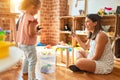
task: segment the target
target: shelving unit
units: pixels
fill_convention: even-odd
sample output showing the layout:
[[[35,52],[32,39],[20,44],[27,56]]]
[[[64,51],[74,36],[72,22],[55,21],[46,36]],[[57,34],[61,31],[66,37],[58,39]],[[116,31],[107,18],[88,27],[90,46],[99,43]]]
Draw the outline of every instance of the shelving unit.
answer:
[[[118,25],[118,18],[117,20],[118,16],[119,15],[106,15],[104,16],[103,16],[101,20],[102,26],[109,25],[110,25],[110,28],[107,33],[110,38],[112,43],[111,43],[113,46],[113,42],[115,41],[116,34],[116,31],[117,27],[120,27],[116,25]]]
[[[74,17],[70,16],[64,16],[60,17],[60,40],[58,41],[65,41],[63,42],[71,44],[72,43],[72,39],[71,35],[70,35],[73,30],[74,26]],[[66,23],[70,29],[71,30],[65,30],[65,29]]]
[[[115,17],[117,17],[116,26],[115,31],[115,35],[116,37],[120,37],[120,14],[119,14]]]
[[[1,25],[3,29],[6,30],[10,30],[10,33],[8,41],[12,41],[11,42],[15,40],[16,38],[16,26],[15,19],[19,17],[18,15],[20,14],[16,13],[0,13],[1,17],[0,15],[0,24],[1,22],[0,27]],[[4,27],[7,25],[9,26],[6,26],[9,28]],[[11,24],[9,25],[7,24]],[[6,25],[5,25],[5,24],[6,24]]]
[[[70,32],[74,32],[79,35],[79,36],[83,42],[86,42],[87,38],[85,32],[84,34],[85,27],[84,23],[85,25],[85,16],[63,16],[61,17],[60,18],[60,41],[64,41],[66,43],[71,42],[72,47],[73,46],[77,46],[75,45],[77,44],[75,40],[71,38],[70,34],[72,33]],[[117,36],[119,32],[120,34],[120,30],[117,29],[120,29],[119,26],[120,28],[120,23],[117,21],[120,21],[120,15],[105,15],[104,17],[103,15],[101,20],[102,26],[109,25],[110,25],[110,28],[107,33],[109,36],[109,37],[114,38],[117,33]],[[69,24],[71,29],[71,31],[64,31],[64,28],[65,24]]]
[[[84,29],[85,31],[85,24],[84,26],[85,22],[85,16],[75,16],[74,19],[74,25],[75,23],[74,31],[79,30],[83,31]]]
[[[101,20],[102,26],[109,25],[110,25],[110,28],[108,32],[115,32],[116,24],[117,20],[117,16],[115,15],[105,15],[107,16],[103,16]],[[113,33],[113,35],[114,35],[114,34]]]

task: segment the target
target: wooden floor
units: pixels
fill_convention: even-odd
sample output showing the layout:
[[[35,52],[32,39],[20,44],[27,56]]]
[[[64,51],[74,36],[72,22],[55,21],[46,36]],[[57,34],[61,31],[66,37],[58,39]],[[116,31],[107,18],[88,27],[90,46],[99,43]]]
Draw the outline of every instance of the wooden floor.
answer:
[[[73,72],[68,69],[64,66],[57,65],[56,67],[56,71],[54,73],[46,74],[40,73],[39,69],[35,72],[37,72],[37,76],[38,80],[120,80],[120,61],[115,61],[115,63],[114,68],[112,73],[105,75],[97,75],[92,73],[84,72]],[[24,79],[22,80],[27,80],[27,75],[24,75],[23,77]]]
[[[73,72],[71,71],[63,65],[64,64],[60,62],[60,58],[58,55],[57,60],[57,64],[55,72],[48,74],[44,74],[40,72],[40,68],[38,64],[36,70],[36,76],[38,80],[120,80],[120,60],[118,61],[115,60],[114,62],[115,64],[114,63],[114,68],[112,72],[112,73],[105,75],[97,75],[92,73],[84,72]],[[12,68],[15,70],[10,71],[12,70],[8,70],[7,72],[8,73],[3,76],[6,77],[10,77],[8,78],[2,78],[0,75],[0,80],[28,80],[28,75],[19,76],[19,79],[17,79],[15,78],[18,73],[17,71],[21,70],[21,68],[20,68],[17,70],[16,68]]]

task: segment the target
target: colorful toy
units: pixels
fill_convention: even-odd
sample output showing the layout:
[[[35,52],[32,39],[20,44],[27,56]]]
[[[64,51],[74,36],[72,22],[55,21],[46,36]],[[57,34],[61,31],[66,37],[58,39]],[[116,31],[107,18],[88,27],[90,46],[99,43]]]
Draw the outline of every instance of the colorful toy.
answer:
[[[112,14],[112,8],[110,7],[105,7],[104,10],[105,13],[108,14]]]
[[[36,44],[38,45],[36,46],[46,46],[46,45],[40,42]]]
[[[105,15],[104,9],[100,8],[98,11],[98,15],[103,15],[101,16]]]
[[[6,37],[6,32],[4,30],[3,31],[1,27],[0,29],[0,41],[4,41]]]
[[[41,72],[44,73],[48,73],[52,66],[53,65],[47,64],[45,66],[44,64],[41,68]]]

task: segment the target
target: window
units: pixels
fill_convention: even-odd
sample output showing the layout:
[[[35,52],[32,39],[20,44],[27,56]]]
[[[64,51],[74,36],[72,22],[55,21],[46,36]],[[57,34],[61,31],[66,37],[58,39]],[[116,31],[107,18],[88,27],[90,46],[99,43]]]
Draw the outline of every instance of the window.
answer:
[[[21,0],[10,0],[11,2],[10,1],[11,10],[10,8],[11,12],[16,13],[21,13],[19,9],[18,8]]]

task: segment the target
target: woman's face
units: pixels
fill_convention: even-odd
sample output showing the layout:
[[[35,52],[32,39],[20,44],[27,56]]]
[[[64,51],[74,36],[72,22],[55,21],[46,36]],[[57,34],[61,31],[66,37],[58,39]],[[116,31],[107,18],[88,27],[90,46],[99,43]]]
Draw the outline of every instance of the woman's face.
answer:
[[[86,17],[85,22],[86,29],[90,32],[94,32],[94,28],[97,24],[97,22],[94,22],[90,19]]]

